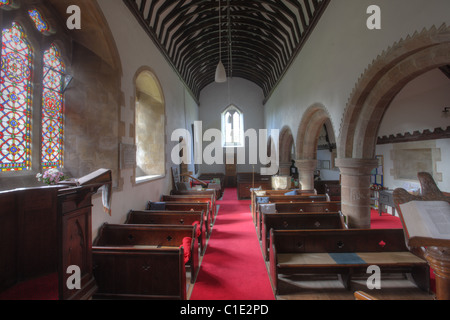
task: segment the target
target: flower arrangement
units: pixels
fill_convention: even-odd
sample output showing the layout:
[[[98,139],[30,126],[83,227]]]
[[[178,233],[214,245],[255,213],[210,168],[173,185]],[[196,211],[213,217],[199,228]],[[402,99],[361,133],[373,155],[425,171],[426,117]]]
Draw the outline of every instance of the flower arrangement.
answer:
[[[36,176],[37,180],[45,183],[51,185],[57,184],[61,181],[67,180],[68,178],[62,172],[55,168],[51,168],[44,172],[43,174],[39,173]]]

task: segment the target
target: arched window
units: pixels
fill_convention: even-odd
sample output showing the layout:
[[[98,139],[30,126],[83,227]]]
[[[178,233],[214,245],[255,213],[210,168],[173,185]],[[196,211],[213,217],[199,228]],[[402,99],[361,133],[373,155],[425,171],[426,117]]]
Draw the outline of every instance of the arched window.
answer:
[[[44,53],[43,61],[44,63],[43,74],[42,113],[42,123],[41,132],[42,136],[41,165],[43,169],[52,168],[58,168],[63,166],[63,135],[64,131],[63,114],[63,91],[65,66],[61,59],[60,53],[54,44]]]
[[[243,115],[241,111],[237,107],[230,105],[222,114],[222,131],[223,147],[240,147],[244,145],[244,134]]]
[[[1,86],[0,127],[0,167],[1,171],[16,171],[29,170],[31,166],[31,133],[32,99],[31,81],[32,75],[32,50],[22,29],[17,23],[13,23],[11,29],[3,29],[2,34],[1,71],[0,77]]]
[[[165,175],[165,109],[164,100],[158,80],[152,72],[146,70],[139,73],[136,79],[136,95],[135,118],[136,167],[136,182],[140,182],[160,177]]]

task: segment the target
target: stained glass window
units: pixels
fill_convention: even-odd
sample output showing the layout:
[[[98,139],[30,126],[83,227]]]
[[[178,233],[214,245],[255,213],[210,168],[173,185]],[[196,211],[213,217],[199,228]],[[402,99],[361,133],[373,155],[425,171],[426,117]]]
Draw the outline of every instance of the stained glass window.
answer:
[[[33,21],[37,30],[43,33],[47,31],[49,31],[49,27],[47,23],[45,22],[40,13],[40,12],[35,9],[32,9],[28,11],[30,17]]]
[[[42,148],[41,152],[43,169],[63,167],[63,138],[64,134],[63,119],[63,95],[62,91],[64,79],[65,66],[61,59],[60,52],[53,44],[44,54],[44,67],[42,113]]]
[[[0,78],[1,102],[0,109],[0,171],[18,171],[30,169],[31,165],[31,89],[32,67],[32,50],[21,27],[17,24],[13,23],[11,29],[3,29],[2,34],[1,69]]]
[[[10,4],[10,0],[0,0],[0,7],[5,6],[11,5]]]

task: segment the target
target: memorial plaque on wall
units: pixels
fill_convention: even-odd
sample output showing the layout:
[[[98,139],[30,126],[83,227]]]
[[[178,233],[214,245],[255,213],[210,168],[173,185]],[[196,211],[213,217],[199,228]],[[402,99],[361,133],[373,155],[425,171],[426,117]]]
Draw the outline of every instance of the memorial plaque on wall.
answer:
[[[120,169],[132,169],[135,167],[136,163],[136,146],[132,144],[120,144]]]

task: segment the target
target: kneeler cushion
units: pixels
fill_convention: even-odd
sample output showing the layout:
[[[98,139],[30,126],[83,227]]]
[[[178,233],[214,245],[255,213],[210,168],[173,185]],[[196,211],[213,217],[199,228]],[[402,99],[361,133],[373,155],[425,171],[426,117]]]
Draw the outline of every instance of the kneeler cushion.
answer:
[[[182,244],[179,246],[184,248],[184,263],[186,264],[190,259],[191,252],[190,251],[192,239],[191,237],[185,237],[184,239],[183,237]]]

